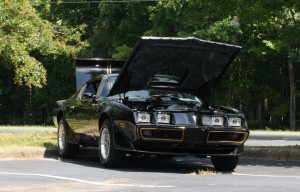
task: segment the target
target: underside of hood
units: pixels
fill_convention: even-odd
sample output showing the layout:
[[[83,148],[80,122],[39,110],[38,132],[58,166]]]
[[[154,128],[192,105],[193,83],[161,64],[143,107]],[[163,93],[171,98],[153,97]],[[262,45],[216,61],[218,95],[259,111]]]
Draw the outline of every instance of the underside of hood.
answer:
[[[156,89],[175,90],[193,94],[204,100],[204,102],[208,102],[209,97],[220,78],[239,51],[241,47],[232,45],[203,40],[195,38],[170,38],[148,37],[142,37],[138,42],[132,54],[123,67],[116,81],[109,94],[109,96],[118,94],[133,90],[150,89]]]

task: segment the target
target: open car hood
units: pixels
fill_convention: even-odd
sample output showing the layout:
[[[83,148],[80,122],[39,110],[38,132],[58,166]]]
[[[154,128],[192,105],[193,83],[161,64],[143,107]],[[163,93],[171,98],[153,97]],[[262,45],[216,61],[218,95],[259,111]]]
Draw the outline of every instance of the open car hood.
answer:
[[[208,102],[209,97],[220,78],[239,51],[241,47],[232,45],[208,41],[195,38],[170,38],[148,37],[142,37],[138,42],[132,54],[123,67],[118,77],[109,94],[110,96],[134,90],[149,89],[147,88],[156,89],[175,90],[193,94],[207,102]]]

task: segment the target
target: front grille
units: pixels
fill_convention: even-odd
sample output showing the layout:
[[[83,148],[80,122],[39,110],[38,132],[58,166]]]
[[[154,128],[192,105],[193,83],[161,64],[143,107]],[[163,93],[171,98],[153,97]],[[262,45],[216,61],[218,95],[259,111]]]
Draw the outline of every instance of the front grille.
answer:
[[[140,128],[141,136],[144,140],[158,140],[175,141],[182,141],[183,139],[184,133],[183,129],[175,129],[149,128]]]
[[[233,143],[244,143],[248,136],[248,134],[247,132],[229,131],[210,131],[208,134],[207,143],[224,143],[228,142]]]

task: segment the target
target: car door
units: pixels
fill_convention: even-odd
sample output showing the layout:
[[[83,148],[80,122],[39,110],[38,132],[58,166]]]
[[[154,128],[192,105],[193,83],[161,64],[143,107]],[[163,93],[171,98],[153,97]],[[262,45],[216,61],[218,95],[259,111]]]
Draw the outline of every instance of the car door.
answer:
[[[95,101],[96,94],[101,81],[100,80],[96,80],[94,81],[88,82],[84,88],[80,91],[77,97],[73,103],[70,107],[67,121],[70,127],[77,133],[86,135],[93,136],[93,131],[91,125],[91,119],[94,115],[95,117],[95,112],[94,108],[95,104],[94,99]]]
[[[103,76],[103,78],[97,92],[96,100],[95,105],[94,103],[92,111],[93,109],[95,115],[91,117],[91,129],[93,130],[94,136],[96,139],[99,135],[99,116],[104,108],[108,105],[107,96],[113,85],[117,77],[117,75],[109,75],[107,76]]]

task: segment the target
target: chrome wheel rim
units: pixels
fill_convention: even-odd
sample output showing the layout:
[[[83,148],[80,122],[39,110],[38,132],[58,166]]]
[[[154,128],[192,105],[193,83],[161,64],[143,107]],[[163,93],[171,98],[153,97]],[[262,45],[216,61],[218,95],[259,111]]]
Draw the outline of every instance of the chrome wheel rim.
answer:
[[[65,144],[65,134],[64,125],[62,124],[59,125],[58,134],[58,146],[60,151],[64,150]]]
[[[109,131],[106,127],[102,130],[100,140],[100,153],[101,157],[105,160],[108,158],[110,150],[110,136]]]

